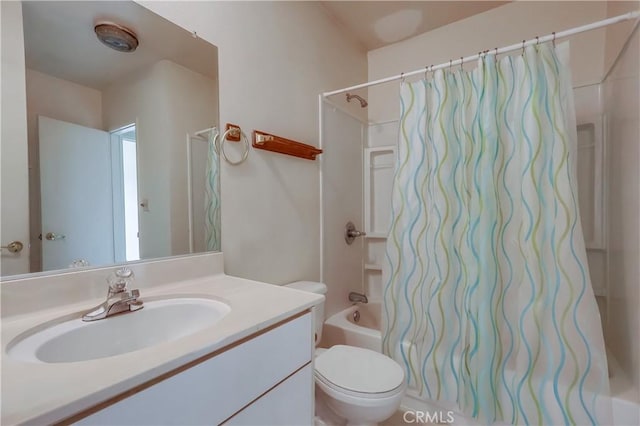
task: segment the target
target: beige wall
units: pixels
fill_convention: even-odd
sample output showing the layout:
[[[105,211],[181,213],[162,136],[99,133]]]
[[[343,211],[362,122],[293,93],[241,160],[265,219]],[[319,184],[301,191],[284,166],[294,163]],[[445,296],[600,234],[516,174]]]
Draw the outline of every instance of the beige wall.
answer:
[[[606,18],[606,2],[518,1],[488,11],[389,46],[368,52],[369,81],[421,68],[433,64],[440,64],[459,57],[471,55],[479,51],[512,44],[524,39],[528,39]],[[574,86],[599,83],[604,75],[604,30],[595,30],[571,38],[571,56]],[[391,83],[369,88],[369,121],[382,121],[398,118],[399,110],[397,99],[398,83]]]
[[[211,126],[217,122],[217,86],[215,81],[167,60],[162,60],[146,69],[140,70],[113,84],[103,91],[104,126],[109,132],[136,122],[138,162],[139,199],[148,201],[149,211],[139,211],[140,253],[142,258],[152,258],[188,253],[188,237],[186,147],[186,135]]]
[[[102,95],[99,90],[55,77],[30,69],[26,69],[26,83],[28,115],[27,119],[30,141],[32,136],[38,135],[31,130],[37,130],[37,124],[36,115],[44,115],[51,118],[84,126],[103,130],[102,109]]]
[[[619,57],[611,73],[604,83],[604,101],[608,132],[606,141],[609,167],[608,195],[608,244],[609,252],[608,283],[609,298],[607,332],[605,335],[609,346],[627,376],[634,384],[633,398],[640,399],[640,348],[639,344],[640,328],[640,312],[638,305],[640,298],[640,184],[640,69],[640,32],[636,30],[629,44]]]
[[[22,24],[22,8],[20,3],[2,1],[0,5],[1,70],[1,123],[0,148],[1,222],[0,237],[3,245],[15,240],[21,241],[24,245],[23,251],[18,255],[12,255],[2,249],[0,267],[2,275],[25,273],[29,271],[29,249],[28,242],[29,236],[28,163],[26,116],[25,71],[24,42]]]
[[[628,38],[636,23],[635,21],[628,21],[614,25],[608,26],[606,30],[604,60],[604,69],[606,74],[610,70]],[[640,10],[640,1],[608,1],[606,5],[606,16],[607,18],[624,14],[630,12]]]
[[[217,46],[219,55],[220,123],[238,123],[249,137],[254,128],[318,146],[318,93],[365,81],[367,64],[365,53],[326,14],[322,6],[314,2],[183,2],[141,1],[143,5]],[[317,161],[310,161],[260,150],[252,150],[247,161],[235,167],[222,163],[222,249],[225,254],[225,271],[230,274],[280,284],[303,279],[317,280],[320,276],[320,243],[319,166]]]
[[[26,80],[27,118],[29,161],[30,227],[31,245],[30,270],[36,272],[41,271],[42,242],[36,237],[42,232],[41,225],[39,149],[38,138],[38,115],[97,129],[102,129],[102,96],[100,91],[29,69],[26,69]]]

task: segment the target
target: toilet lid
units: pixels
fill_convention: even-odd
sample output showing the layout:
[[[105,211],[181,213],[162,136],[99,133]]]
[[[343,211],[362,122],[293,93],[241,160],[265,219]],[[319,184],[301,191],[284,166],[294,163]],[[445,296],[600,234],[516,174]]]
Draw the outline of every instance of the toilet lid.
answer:
[[[335,345],[315,358],[315,371],[327,381],[337,386],[354,392],[365,393],[385,393],[395,389],[403,384],[404,378],[404,371],[396,362],[384,355],[374,351],[362,348],[340,345]]]

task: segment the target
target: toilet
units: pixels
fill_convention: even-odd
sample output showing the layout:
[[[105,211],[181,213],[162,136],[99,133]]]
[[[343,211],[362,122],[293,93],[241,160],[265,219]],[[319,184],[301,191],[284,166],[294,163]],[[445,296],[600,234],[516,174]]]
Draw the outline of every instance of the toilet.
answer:
[[[351,346],[337,345],[327,349],[316,349],[315,366],[314,372],[316,389],[316,414],[320,414],[320,424],[327,421],[320,411],[320,407],[329,407],[331,416],[330,423],[343,423],[361,426],[375,425],[392,416],[398,409],[406,388],[404,371],[401,366],[390,358],[380,353],[367,349]],[[286,285],[290,288],[325,295],[327,291],[326,284],[308,281],[299,281]],[[316,347],[321,340],[324,317],[324,302],[313,308]],[[337,415],[338,421],[334,420]]]

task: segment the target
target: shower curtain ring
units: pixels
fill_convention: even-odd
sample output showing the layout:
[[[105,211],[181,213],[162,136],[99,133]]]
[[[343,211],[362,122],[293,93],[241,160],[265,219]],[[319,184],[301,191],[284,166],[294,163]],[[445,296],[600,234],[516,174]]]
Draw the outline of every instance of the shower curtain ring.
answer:
[[[465,57],[461,57],[460,60],[461,61],[460,64],[460,68],[461,72],[463,70],[464,58]]]
[[[452,64],[452,59],[450,59],[450,63],[449,70],[451,70]]]
[[[523,40],[522,43],[522,54],[524,57],[525,49],[525,44],[526,40]]]
[[[555,49],[556,45],[556,33],[555,31],[551,34],[553,35],[552,44]]]
[[[400,76],[401,81],[401,85],[403,85],[405,82],[404,72],[402,72]]]
[[[494,57],[496,64],[498,60],[498,49],[496,46],[495,51]]]
[[[429,67],[427,66],[425,66],[425,68],[424,79],[427,80],[428,76]]]

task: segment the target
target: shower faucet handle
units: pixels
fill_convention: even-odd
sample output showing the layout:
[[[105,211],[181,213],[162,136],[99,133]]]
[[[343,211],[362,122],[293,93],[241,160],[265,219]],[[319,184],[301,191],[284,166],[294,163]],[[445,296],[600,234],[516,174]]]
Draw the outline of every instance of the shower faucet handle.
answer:
[[[367,233],[360,231],[358,231],[355,226],[350,220],[346,225],[345,230],[345,242],[349,245],[351,245],[355,239],[355,238],[359,237],[367,235],[365,234]]]
[[[362,303],[366,304],[368,303],[368,299],[366,295],[362,293],[352,292],[350,292],[348,297],[350,302],[354,304]]]

